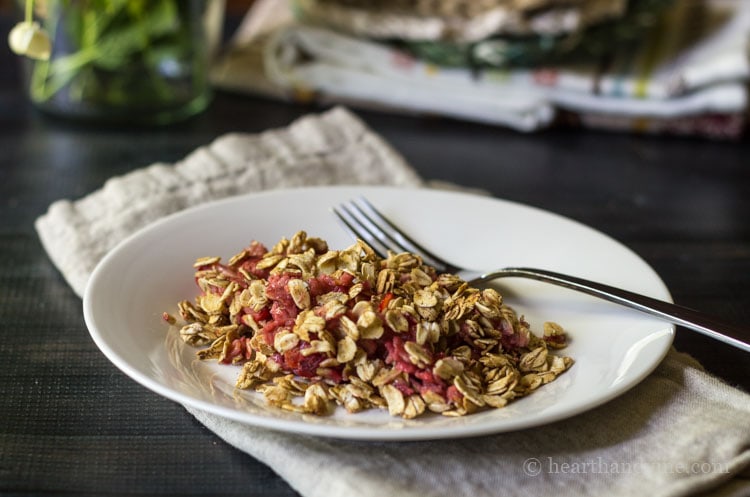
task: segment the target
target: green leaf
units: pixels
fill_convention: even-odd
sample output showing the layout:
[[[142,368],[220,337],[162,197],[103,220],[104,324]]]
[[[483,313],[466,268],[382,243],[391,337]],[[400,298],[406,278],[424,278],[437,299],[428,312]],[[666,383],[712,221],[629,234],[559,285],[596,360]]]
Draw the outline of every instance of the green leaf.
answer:
[[[144,16],[139,19],[129,18],[129,22],[124,22],[114,26],[102,33],[97,47],[101,56],[96,59],[96,65],[107,69],[113,70],[127,62],[127,58],[138,52],[146,51],[154,39],[177,32],[180,26],[180,21],[177,8],[173,0],[158,0],[150,2],[150,7],[144,11]]]

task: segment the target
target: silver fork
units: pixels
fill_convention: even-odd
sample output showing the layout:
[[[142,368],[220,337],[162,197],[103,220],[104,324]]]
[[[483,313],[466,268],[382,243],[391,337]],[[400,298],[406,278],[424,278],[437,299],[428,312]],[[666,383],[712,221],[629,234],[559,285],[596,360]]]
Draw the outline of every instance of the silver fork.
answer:
[[[537,280],[581,292],[652,315],[670,322],[696,331],[750,353],[750,344],[748,340],[750,331],[695,310],[604,284],[572,276],[541,269],[521,267],[508,267],[485,273],[473,272],[449,263],[425,248],[400,229],[383,215],[367,199],[361,198],[333,208],[334,213],[350,234],[365,241],[380,255],[385,257],[388,251],[397,252],[410,252],[420,255],[427,264],[435,267],[438,272],[453,273],[472,284],[477,285],[499,278],[508,277],[517,277]]]

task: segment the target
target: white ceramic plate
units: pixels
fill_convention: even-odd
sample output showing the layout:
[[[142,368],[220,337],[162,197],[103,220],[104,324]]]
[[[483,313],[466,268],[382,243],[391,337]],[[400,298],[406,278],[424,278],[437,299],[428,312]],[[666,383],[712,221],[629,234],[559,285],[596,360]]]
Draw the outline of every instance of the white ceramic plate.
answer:
[[[432,414],[413,420],[397,419],[378,409],[352,415],[340,409],[327,418],[295,414],[267,406],[258,394],[232,388],[240,368],[195,360],[195,349],[181,342],[176,328],[167,326],[161,318],[163,311],[176,312],[176,302],[196,296],[192,265],[197,256],[220,255],[226,260],[255,238],[269,246],[301,229],[328,240],[330,248],[344,248],[352,243],[330,213],[330,206],[363,194],[413,236],[449,260],[469,268],[488,269],[509,265],[539,267],[596,280],[669,301],[671,296],[656,273],[632,251],[599,232],[558,215],[506,201],[460,193],[378,187],[333,187],[278,191],[237,197],[187,210],[153,224],[122,243],[102,261],[92,275],[84,297],[85,321],[96,344],[117,367],[146,387],[174,401],[247,424],[291,432],[352,439],[385,440],[409,440],[474,436],[537,426],[570,417],[604,403],[636,385],[658,365],[672,343],[675,327],[656,319],[565,289],[524,279],[499,279],[496,286],[507,302],[524,315],[537,332],[545,320],[557,321],[567,329],[573,341],[566,351],[577,363],[556,381],[505,407],[455,419]]]

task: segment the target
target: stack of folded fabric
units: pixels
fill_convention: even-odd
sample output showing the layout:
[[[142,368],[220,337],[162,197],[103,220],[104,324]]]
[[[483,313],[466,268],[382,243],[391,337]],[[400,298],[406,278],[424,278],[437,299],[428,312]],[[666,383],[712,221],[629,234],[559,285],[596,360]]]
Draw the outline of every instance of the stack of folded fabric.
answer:
[[[748,106],[750,2],[742,0],[260,0],[248,14],[231,47],[215,67],[214,82],[219,87],[298,99],[312,99],[439,115],[506,126],[523,131],[534,131],[561,123],[640,132],[700,135],[716,138],[735,138],[743,134]]]

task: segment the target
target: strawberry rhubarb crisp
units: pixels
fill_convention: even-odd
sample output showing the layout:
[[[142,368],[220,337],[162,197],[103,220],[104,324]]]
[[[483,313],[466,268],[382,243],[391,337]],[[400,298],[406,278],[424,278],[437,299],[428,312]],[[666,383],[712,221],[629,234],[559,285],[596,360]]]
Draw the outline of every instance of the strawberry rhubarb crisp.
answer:
[[[374,407],[386,408],[390,414],[413,418],[429,411],[457,417],[488,407],[499,408],[549,382],[573,365],[572,359],[549,352],[565,346],[565,334],[558,324],[546,322],[541,336],[532,335],[528,323],[503,302],[501,295],[493,289],[476,289],[452,274],[439,274],[411,253],[392,254],[383,259],[362,241],[344,250],[329,250],[325,241],[299,232],[289,240],[283,239],[270,250],[255,241],[224,264],[219,257],[203,257],[195,262],[195,279],[201,291],[194,301],[179,302],[179,314],[186,323],[179,331],[185,343],[202,347],[197,356],[241,368],[236,387],[260,391],[270,404],[283,409],[321,415],[330,413],[336,403],[352,413]],[[165,312],[164,318],[172,324],[176,319]]]

